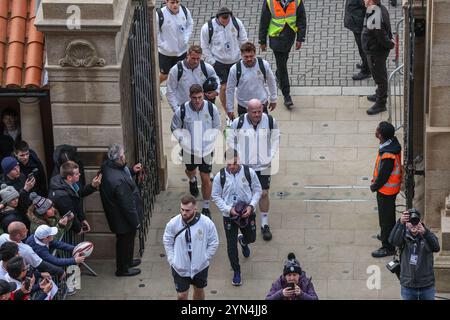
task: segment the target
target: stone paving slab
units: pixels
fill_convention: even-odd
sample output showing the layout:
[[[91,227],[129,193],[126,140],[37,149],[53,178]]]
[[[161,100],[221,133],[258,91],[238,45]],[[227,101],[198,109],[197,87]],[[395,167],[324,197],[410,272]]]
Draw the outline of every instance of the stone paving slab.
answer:
[[[294,98],[304,100],[304,105],[289,112],[280,107],[274,114],[281,119],[280,123],[284,130],[280,158],[280,171],[273,177],[270,190],[271,206],[270,220],[274,239],[268,243],[263,240],[258,228],[256,242],[251,245],[252,254],[248,260],[239,255],[242,270],[243,286],[237,289],[230,284],[232,274],[228,260],[222,219],[215,205],[211,207],[213,221],[217,226],[220,242],[219,248],[211,264],[206,295],[207,299],[263,299],[270,288],[272,281],[282,272],[282,265],[289,252],[295,252],[307,274],[313,277],[314,286],[321,299],[399,299],[399,282],[384,268],[389,258],[375,259],[369,254],[380,245],[375,236],[379,231],[376,199],[368,188],[378,141],[371,130],[384,115],[369,117],[361,105],[367,102],[362,98],[341,96],[327,97],[307,96]],[[83,276],[82,289],[72,299],[175,299],[176,294],[162,243],[162,238],[166,222],[179,212],[179,199],[189,191],[183,166],[169,162],[169,189],[157,195],[142,264],[142,275],[128,279],[114,277],[114,260],[88,262],[100,274],[98,278]],[[381,273],[381,290],[369,290],[366,285],[368,266],[379,266]],[[163,123],[167,123],[172,111],[163,102]],[[169,134],[166,130],[165,143],[167,156],[171,152]],[[217,172],[222,165],[214,164],[213,171]],[[256,222],[258,227],[260,223],[259,213]],[[203,204],[199,201],[198,208]]]
[[[299,51],[292,51],[288,61],[288,68],[291,86],[330,87],[335,87],[333,95],[341,95],[341,87],[363,87],[374,86],[373,80],[354,81],[350,78],[357,70],[355,66],[360,60],[353,34],[343,26],[344,0],[315,0],[304,2],[307,15],[307,25],[306,41]],[[216,14],[219,7],[226,5],[233,11],[235,15],[242,20],[246,28],[250,41],[257,44],[258,40],[259,21],[262,1],[242,0],[213,1],[207,2],[201,0],[183,0],[184,4],[191,10],[194,22],[194,31],[190,43],[200,44],[200,29],[206,21]],[[403,14],[401,6],[393,7],[389,5],[387,0],[382,0],[383,4],[387,7],[391,18],[391,27],[394,32],[396,22],[400,20]],[[271,50],[265,53],[259,52],[258,48],[258,54],[269,61],[275,69],[275,60]],[[388,59],[388,70],[392,71],[394,67],[394,49]],[[293,91],[293,94],[305,94],[304,90]],[[311,93],[318,95],[325,93],[319,92]],[[158,0],[157,5],[162,2]]]

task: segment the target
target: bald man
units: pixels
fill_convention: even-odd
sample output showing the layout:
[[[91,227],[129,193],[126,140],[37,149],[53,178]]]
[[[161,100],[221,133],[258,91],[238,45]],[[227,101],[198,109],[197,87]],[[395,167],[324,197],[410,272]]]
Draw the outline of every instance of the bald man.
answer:
[[[5,233],[0,236],[0,246],[5,242],[9,241],[17,243],[19,250],[19,254],[25,261],[25,263],[30,265],[41,272],[48,272],[52,275],[56,275],[62,278],[65,273],[63,269],[55,266],[41,259],[34,251],[30,246],[22,242],[23,240],[27,238],[28,229],[26,227],[24,223],[15,221],[9,224],[8,229],[8,233]]]
[[[263,112],[264,107],[260,100],[256,99],[251,99],[247,105],[247,113],[234,120],[231,127],[233,129],[228,136],[228,145],[236,149],[241,157],[241,162],[254,170],[257,175],[262,187],[262,195],[259,201],[259,208],[261,216],[261,229],[264,240],[268,241],[272,239],[272,235],[269,225],[269,209],[270,205],[269,198],[269,190],[270,186],[272,161],[277,153],[279,144],[279,132],[277,124],[273,117]]]

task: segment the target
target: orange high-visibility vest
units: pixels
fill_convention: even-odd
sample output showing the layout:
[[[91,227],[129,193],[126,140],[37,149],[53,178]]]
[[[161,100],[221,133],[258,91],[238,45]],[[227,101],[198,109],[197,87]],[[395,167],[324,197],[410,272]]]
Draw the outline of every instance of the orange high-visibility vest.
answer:
[[[381,157],[379,153],[378,154],[376,160],[373,176],[372,182],[375,181],[379,174],[380,168],[380,164],[381,160],[390,158],[394,160],[394,167],[388,180],[381,188],[377,191],[385,195],[394,195],[399,193],[401,187],[402,179],[401,154],[383,153]]]
[[[279,1],[273,0],[267,0],[267,4],[271,12],[272,16],[269,26],[268,33],[270,37],[274,37],[278,36],[283,29],[286,23],[294,32],[299,32],[296,24],[296,12],[298,7],[300,6],[301,0],[295,0],[289,3],[285,11]]]

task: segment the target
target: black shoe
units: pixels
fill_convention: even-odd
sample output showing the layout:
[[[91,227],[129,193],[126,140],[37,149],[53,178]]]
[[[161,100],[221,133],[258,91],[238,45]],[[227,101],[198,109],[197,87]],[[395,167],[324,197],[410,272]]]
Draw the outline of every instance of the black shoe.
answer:
[[[376,102],[376,94],[371,95],[367,96],[367,100],[372,102]]]
[[[118,277],[133,276],[137,275],[141,273],[141,270],[138,268],[130,268],[125,272],[120,272],[116,271],[116,276]]]
[[[197,197],[199,195],[199,191],[197,183],[197,179],[196,178],[195,182],[189,182],[189,186],[190,192],[192,196]]]
[[[373,106],[366,111],[368,115],[375,115],[379,113],[383,112],[387,110],[386,105],[380,105],[374,104]]]
[[[352,78],[352,79],[356,81],[357,80],[363,80],[371,77],[371,74],[369,73],[365,73],[361,71],[358,73],[353,75]]]
[[[292,100],[291,96],[285,96],[284,99],[284,104],[288,110],[291,110],[293,105],[294,105]]]
[[[211,219],[211,214],[209,208],[203,208],[202,210],[202,214],[206,216]]]
[[[381,235],[379,234],[377,234],[376,237],[377,240],[382,241],[381,239]]]
[[[362,64],[358,63],[356,65],[357,70],[358,69],[362,69]]]
[[[261,227],[261,231],[263,236],[263,239],[266,241],[270,241],[272,238],[272,232],[271,234],[270,229],[268,225],[263,225],[265,226]]]
[[[390,256],[394,255],[395,251],[395,249],[391,248],[382,247],[372,252],[372,257],[376,258],[380,258],[388,256]]]
[[[131,266],[133,268],[139,266],[141,263],[141,259],[133,259]]]

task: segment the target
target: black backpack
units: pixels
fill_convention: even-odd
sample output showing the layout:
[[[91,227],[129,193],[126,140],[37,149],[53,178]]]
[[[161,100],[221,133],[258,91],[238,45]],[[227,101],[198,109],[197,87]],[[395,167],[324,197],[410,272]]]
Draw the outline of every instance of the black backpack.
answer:
[[[241,61],[240,59],[236,64],[236,88],[239,84],[239,81],[242,74],[242,70]],[[266,83],[267,79],[266,71],[262,58],[258,57],[257,57],[257,60],[260,70],[262,73],[264,77],[264,80]]]
[[[159,21],[159,25],[160,31],[164,21],[164,16],[162,12],[162,8],[158,8],[157,10]],[[180,5],[183,11],[186,18],[187,20],[187,15],[188,15],[186,7],[182,5]]]
[[[251,190],[251,177],[249,167],[245,165],[242,165],[244,169],[244,174],[246,179],[249,184]],[[223,190],[224,184],[225,186],[226,177],[225,168],[222,168],[220,171],[220,182]]]
[[[239,117],[237,127],[236,129],[241,129],[243,126],[245,118],[245,114],[244,114]],[[266,115],[268,116],[269,128],[271,131],[273,128],[273,117],[270,115]]]
[[[177,63],[178,73],[177,77],[177,81],[181,81],[180,80],[182,76],[184,71],[182,63],[182,61],[178,61]],[[207,71],[205,62],[202,60],[200,60],[200,64],[201,70],[207,80],[209,77],[208,73]]]
[[[184,126],[184,122],[186,111],[185,103],[180,106],[180,118],[182,122],[182,124],[181,128],[185,127]],[[208,110],[211,117],[212,121],[214,120],[214,113],[213,106],[212,102],[208,101],[207,100],[208,106]]]
[[[208,42],[210,45],[214,31],[213,25],[212,22],[215,17],[212,18],[212,19],[208,21],[208,24],[209,40]],[[237,31],[237,38],[239,38],[240,34],[240,28],[236,18],[233,16],[231,16],[232,22]]]

